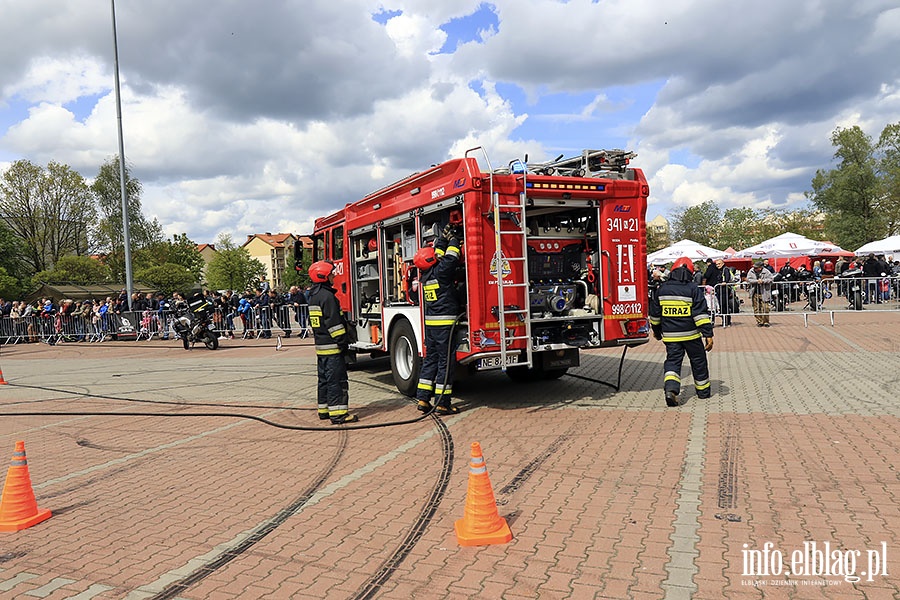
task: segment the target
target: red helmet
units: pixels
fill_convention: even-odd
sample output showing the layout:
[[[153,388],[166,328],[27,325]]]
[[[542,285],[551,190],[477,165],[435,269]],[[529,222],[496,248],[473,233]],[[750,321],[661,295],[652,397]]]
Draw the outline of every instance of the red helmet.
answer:
[[[413,262],[416,267],[423,271],[433,266],[437,261],[436,253],[434,248],[430,246],[426,246],[419,249],[414,256]]]
[[[692,261],[687,257],[680,257],[673,263],[672,270],[674,270],[681,267],[685,267],[690,273],[694,274],[694,266]]]
[[[310,279],[314,282],[327,282],[334,269],[334,264],[330,261],[319,261],[312,264],[309,268],[309,273]]]

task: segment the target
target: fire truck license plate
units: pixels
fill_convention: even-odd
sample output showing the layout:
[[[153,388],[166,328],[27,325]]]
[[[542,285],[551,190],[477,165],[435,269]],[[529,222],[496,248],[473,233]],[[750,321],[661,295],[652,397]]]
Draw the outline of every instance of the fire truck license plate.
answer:
[[[502,366],[502,356],[497,356],[493,357],[481,358],[478,363],[478,368],[481,369],[494,368]],[[519,362],[519,354],[509,354],[506,358],[506,366],[514,365]]]

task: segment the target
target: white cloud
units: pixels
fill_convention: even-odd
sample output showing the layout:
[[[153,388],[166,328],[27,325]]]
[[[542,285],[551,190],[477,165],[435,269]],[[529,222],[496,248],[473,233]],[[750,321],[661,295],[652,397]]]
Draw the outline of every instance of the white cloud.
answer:
[[[160,219],[169,234],[186,232],[198,242],[211,242],[223,230],[239,241],[250,232],[288,230],[308,233],[313,220],[389,182],[477,146],[484,146],[495,168],[527,153],[532,162],[628,138],[651,182],[651,215],[713,199],[722,206],[797,206],[816,168],[827,166],[833,152],[828,138],[836,126],[858,124],[874,137],[900,114],[900,65],[891,58],[900,54],[900,9],[887,0],[870,0],[848,5],[835,0],[759,1],[751,5],[715,0],[686,0],[662,5],[652,0],[491,1],[500,25],[472,22],[466,36],[459,33],[460,20],[485,7],[480,0],[327,0],[272,4],[250,10],[242,3],[217,3],[213,19],[208,6],[150,0],[117,6],[126,157],[144,186],[144,212]],[[0,82],[0,159],[65,162],[92,178],[103,161],[118,153],[109,11],[85,0],[49,0],[38,4],[0,0]],[[453,54],[433,54],[457,38],[464,41]],[[383,10],[400,12],[381,25],[371,17]]]

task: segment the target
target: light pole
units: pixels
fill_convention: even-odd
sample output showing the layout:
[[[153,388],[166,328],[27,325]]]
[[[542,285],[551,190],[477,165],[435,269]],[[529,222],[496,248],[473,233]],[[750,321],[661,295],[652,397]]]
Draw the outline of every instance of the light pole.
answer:
[[[127,306],[130,311],[131,307],[131,301],[134,288],[132,270],[129,224],[128,201],[126,185],[126,176],[121,107],[119,69],[116,28],[115,1],[111,0],[113,38],[114,52],[115,91],[118,127],[118,137],[120,178],[124,248],[124,256],[126,276]]]

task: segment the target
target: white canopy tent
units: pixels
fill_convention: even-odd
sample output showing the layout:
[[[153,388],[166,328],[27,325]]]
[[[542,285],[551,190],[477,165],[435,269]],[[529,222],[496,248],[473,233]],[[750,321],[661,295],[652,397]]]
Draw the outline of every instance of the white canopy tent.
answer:
[[[694,261],[720,258],[726,258],[725,252],[711,248],[689,240],[682,240],[670,246],[649,254],[647,258],[648,265],[654,265],[665,264],[676,260],[682,257],[687,257]]]
[[[877,254],[894,255],[895,257],[900,254],[900,235],[896,235],[885,238],[881,240],[877,240],[866,244],[857,249],[855,253],[857,255]]]
[[[734,258],[752,258],[756,259],[785,257],[814,256],[841,253],[850,254],[832,243],[814,240],[798,234],[790,233],[785,233],[735,253]]]

